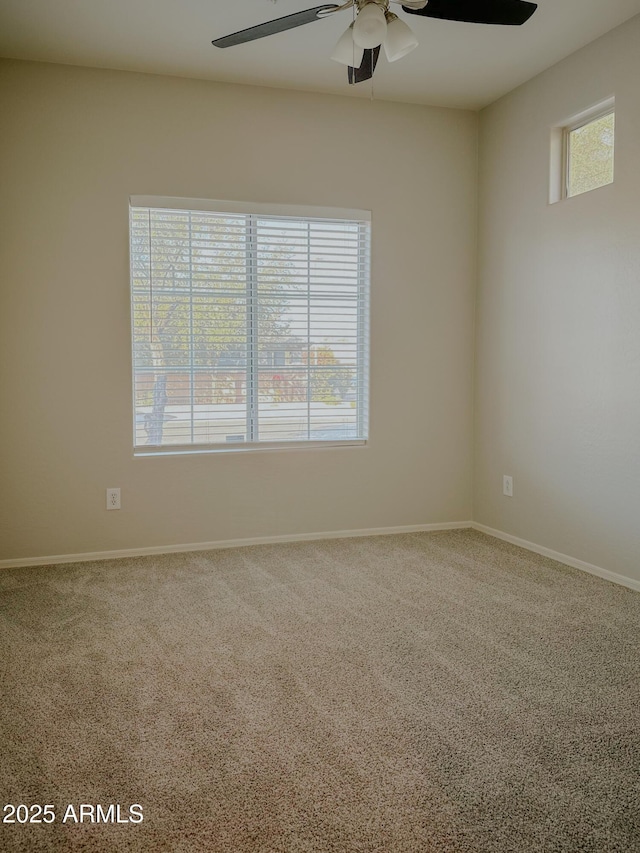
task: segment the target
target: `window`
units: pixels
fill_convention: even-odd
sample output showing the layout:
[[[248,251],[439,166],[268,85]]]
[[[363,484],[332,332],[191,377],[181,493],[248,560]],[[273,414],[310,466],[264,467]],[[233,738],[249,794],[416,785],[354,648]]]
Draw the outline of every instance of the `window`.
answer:
[[[614,145],[615,113],[611,111],[606,114],[566,129],[566,148],[567,152],[566,171],[566,195],[570,197],[613,183],[614,173]]]
[[[572,197],[611,184],[614,179],[614,153],[615,123],[614,100],[611,99],[574,117],[563,126],[552,131],[552,171],[551,202]],[[554,163],[555,158],[563,164],[557,170]],[[554,187],[554,183],[559,177],[559,188]]]
[[[135,197],[130,200],[130,227],[134,412],[134,450],[139,453],[291,446],[328,443],[364,443],[368,434],[368,310],[370,254],[370,215],[362,211],[308,210],[196,200]]]

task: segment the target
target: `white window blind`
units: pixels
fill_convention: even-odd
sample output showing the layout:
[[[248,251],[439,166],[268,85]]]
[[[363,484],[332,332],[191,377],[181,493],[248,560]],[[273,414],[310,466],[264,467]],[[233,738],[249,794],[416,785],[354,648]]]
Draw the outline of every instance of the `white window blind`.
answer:
[[[367,212],[356,211],[305,212],[219,202],[143,198],[131,198],[130,221],[134,413],[134,446],[138,452],[249,448],[316,443],[363,443],[368,435],[368,318],[370,223]]]

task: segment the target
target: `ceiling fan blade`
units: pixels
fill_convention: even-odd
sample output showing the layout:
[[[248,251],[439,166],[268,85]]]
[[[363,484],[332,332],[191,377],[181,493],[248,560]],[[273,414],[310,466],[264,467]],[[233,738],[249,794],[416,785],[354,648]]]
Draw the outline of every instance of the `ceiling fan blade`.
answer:
[[[230,47],[278,33],[321,19],[320,12],[339,9],[339,5],[333,4],[319,6],[270,21],[232,34],[212,41],[213,45],[220,48]]]
[[[430,0],[421,10],[403,6],[403,10],[408,13],[422,16],[462,22],[509,25],[522,25],[531,17],[536,10],[538,4],[524,0]]]
[[[372,49],[365,49],[363,59],[359,68],[355,69],[349,65],[348,72],[349,84],[354,84],[365,81],[372,78],[380,53],[380,45]]]

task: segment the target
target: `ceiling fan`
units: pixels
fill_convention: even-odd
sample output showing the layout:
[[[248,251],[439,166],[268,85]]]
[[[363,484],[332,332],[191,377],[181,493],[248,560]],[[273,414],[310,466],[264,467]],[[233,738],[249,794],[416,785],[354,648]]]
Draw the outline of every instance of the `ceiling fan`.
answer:
[[[332,59],[348,66],[348,78],[350,85],[370,79],[373,75],[382,45],[390,63],[406,55],[418,45],[418,41],[407,24],[389,9],[390,2],[402,6],[404,13],[461,22],[506,25],[523,25],[537,9],[537,4],[526,0],[346,0],[342,5],[334,4],[322,5],[260,24],[215,40],[211,43],[218,48],[231,47],[281,32],[328,17],[336,13],[350,8],[354,8],[354,19],[336,45],[331,55]]]

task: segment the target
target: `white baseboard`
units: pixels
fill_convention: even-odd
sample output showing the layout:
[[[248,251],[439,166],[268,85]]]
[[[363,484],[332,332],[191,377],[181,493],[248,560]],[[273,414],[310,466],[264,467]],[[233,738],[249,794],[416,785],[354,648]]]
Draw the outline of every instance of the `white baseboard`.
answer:
[[[94,552],[0,560],[0,569],[94,561],[174,553],[203,551],[259,545],[361,537],[420,532],[428,532],[470,528],[474,525],[470,521],[466,521],[352,530],[329,531],[313,533],[272,536],[172,545]]]
[[[640,591],[640,581],[628,577],[597,566],[511,535],[476,522],[471,522],[471,528],[510,543],[569,566],[629,588],[636,591]]]
[[[399,534],[418,532],[430,532],[471,528],[559,562],[640,592],[640,581],[616,573],[473,521],[463,521],[364,529],[331,531],[227,540],[104,551],[0,560],[0,569],[95,561],[175,553],[204,551],[260,545]]]

